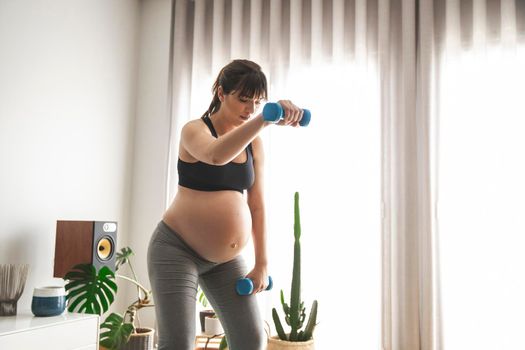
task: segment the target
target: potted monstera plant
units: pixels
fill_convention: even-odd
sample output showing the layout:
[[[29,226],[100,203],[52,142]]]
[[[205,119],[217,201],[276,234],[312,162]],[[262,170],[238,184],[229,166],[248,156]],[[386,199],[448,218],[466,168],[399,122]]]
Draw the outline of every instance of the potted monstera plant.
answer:
[[[291,329],[289,333],[285,332],[276,308],[272,308],[272,316],[276,330],[279,335],[269,338],[268,343],[268,350],[294,349],[301,350],[314,350],[314,345],[313,332],[316,325],[317,315],[318,301],[314,300],[312,305],[307,323],[304,329],[302,330],[306,316],[304,303],[301,299],[301,246],[300,241],[301,233],[299,199],[299,193],[296,192],[294,198],[294,249],[293,272],[291,287],[291,295],[289,304],[285,303],[284,293],[281,289],[281,302],[286,322]]]
[[[138,280],[132,265],[131,258],[134,254],[130,247],[126,247],[116,254],[116,269],[115,273],[105,265],[98,272],[92,264],[78,264],[70,271],[65,276],[68,305],[68,311],[101,315],[108,311],[109,307],[114,301],[118,289],[114,278],[121,278],[135,285],[137,292],[137,297],[127,308],[123,314],[111,313],[100,326],[100,346],[110,350],[125,350],[129,349],[152,350],[154,341],[154,329],[140,326],[137,313],[142,308],[155,306],[151,303],[151,291],[145,288]],[[130,267],[131,277],[123,275],[117,273],[121,267],[126,264]]]

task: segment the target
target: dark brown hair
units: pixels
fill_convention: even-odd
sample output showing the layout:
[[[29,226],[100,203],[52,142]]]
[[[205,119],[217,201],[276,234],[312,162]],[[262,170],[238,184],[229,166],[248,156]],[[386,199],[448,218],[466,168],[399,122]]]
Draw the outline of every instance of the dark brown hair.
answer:
[[[221,85],[224,93],[227,94],[238,92],[240,97],[267,99],[267,80],[259,65],[252,61],[237,58],[221,69],[212,87],[213,97],[212,101],[208,109],[203,115],[211,115],[220,109],[221,102],[218,96],[218,89]]]

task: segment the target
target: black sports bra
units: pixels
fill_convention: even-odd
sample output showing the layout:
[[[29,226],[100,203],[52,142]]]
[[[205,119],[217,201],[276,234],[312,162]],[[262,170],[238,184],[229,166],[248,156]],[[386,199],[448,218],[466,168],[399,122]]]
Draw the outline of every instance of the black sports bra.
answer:
[[[222,166],[208,164],[200,161],[194,162],[188,162],[182,161],[179,157],[177,166],[179,177],[179,185],[185,187],[196,190],[205,191],[210,191],[233,190],[243,193],[243,190],[249,188],[253,185],[255,176],[253,162],[252,146],[251,143],[245,149],[247,156],[247,160],[243,163],[230,162]],[[201,118],[206,124],[214,137],[218,137],[211,121],[207,115]]]

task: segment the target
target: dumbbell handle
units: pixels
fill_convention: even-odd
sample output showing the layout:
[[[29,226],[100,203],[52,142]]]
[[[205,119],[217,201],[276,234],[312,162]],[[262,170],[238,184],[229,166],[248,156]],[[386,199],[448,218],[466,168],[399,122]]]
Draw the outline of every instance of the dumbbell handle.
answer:
[[[263,116],[264,120],[276,123],[280,121],[284,116],[284,111],[282,107],[279,103],[269,102],[264,106],[263,111]],[[309,124],[311,117],[311,112],[307,109],[303,109],[303,116],[299,123],[300,126],[306,126]]]
[[[242,295],[250,295],[252,294],[254,289],[253,282],[251,279],[247,278],[243,278],[236,281],[236,290],[237,294]],[[273,286],[273,281],[270,275],[268,278],[268,285],[266,289],[264,290],[271,290]]]

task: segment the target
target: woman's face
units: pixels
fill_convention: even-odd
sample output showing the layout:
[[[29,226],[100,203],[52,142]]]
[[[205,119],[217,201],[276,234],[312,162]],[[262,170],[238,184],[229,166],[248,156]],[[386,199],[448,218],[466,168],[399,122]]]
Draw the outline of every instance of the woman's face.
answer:
[[[241,96],[239,92],[231,92],[233,93],[223,95],[223,100],[221,106],[229,120],[236,125],[239,125],[249,120],[258,109],[261,103],[262,99],[260,98],[255,98],[251,97]]]

